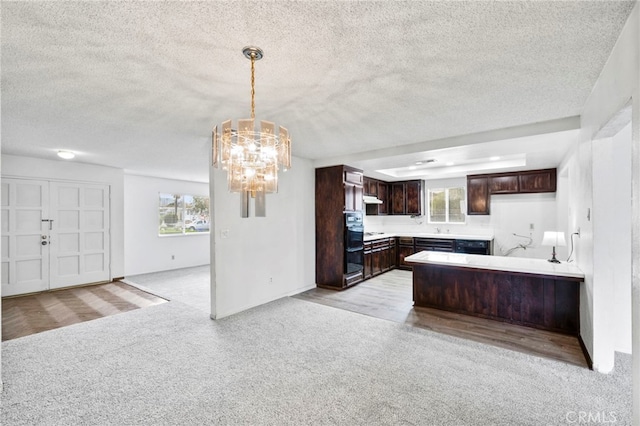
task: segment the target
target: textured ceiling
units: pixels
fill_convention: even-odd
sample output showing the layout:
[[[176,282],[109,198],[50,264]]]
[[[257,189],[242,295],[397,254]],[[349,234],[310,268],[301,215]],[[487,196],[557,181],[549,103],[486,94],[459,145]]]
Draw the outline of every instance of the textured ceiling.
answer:
[[[294,140],[293,155],[317,160],[579,115],[584,104],[632,8],[634,2],[536,1],[492,2],[390,2],[15,2],[1,1],[2,153],[51,158],[58,148],[78,151],[77,161],[107,165],[138,173],[192,180],[208,180],[208,149],[211,126],[226,119],[249,117],[250,64],[240,52],[245,45],[257,45],[265,51],[265,58],[256,63],[256,116],[288,127]]]

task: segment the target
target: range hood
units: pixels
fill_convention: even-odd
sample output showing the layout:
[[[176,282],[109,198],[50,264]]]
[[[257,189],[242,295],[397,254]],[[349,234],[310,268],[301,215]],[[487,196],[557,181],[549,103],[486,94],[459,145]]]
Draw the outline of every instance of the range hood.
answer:
[[[378,199],[377,197],[373,196],[364,195],[363,198],[364,205],[365,204],[383,204],[383,201]]]

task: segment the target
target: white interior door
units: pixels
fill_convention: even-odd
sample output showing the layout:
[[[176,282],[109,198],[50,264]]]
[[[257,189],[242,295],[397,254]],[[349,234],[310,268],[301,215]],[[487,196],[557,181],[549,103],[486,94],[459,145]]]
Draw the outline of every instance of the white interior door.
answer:
[[[1,200],[2,228],[1,232],[2,256],[2,272],[1,283],[3,296],[8,296],[47,290],[49,286],[49,267],[48,222],[42,221],[48,219],[49,195],[49,183],[45,181],[14,179],[2,179]]]
[[[50,241],[50,289],[110,280],[110,252],[109,186],[78,183],[50,182],[50,201],[51,222]]]
[[[37,292],[57,288],[110,280],[110,249],[109,186],[89,184],[2,178],[1,192],[1,214],[2,274],[1,278],[2,296],[7,296]]]

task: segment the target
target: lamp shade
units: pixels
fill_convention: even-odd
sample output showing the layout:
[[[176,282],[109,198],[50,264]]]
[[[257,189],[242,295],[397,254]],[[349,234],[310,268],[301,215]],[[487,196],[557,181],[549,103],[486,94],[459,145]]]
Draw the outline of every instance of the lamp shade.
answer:
[[[542,246],[552,246],[557,247],[562,246],[566,246],[565,235],[564,237],[564,232],[549,231],[545,231],[543,237]]]

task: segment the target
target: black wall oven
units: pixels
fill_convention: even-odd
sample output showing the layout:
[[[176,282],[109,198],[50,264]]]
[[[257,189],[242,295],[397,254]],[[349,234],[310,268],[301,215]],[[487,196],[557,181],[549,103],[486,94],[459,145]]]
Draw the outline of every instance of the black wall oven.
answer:
[[[364,230],[362,212],[351,212],[345,214],[345,273],[348,274],[360,272],[364,270]]]

